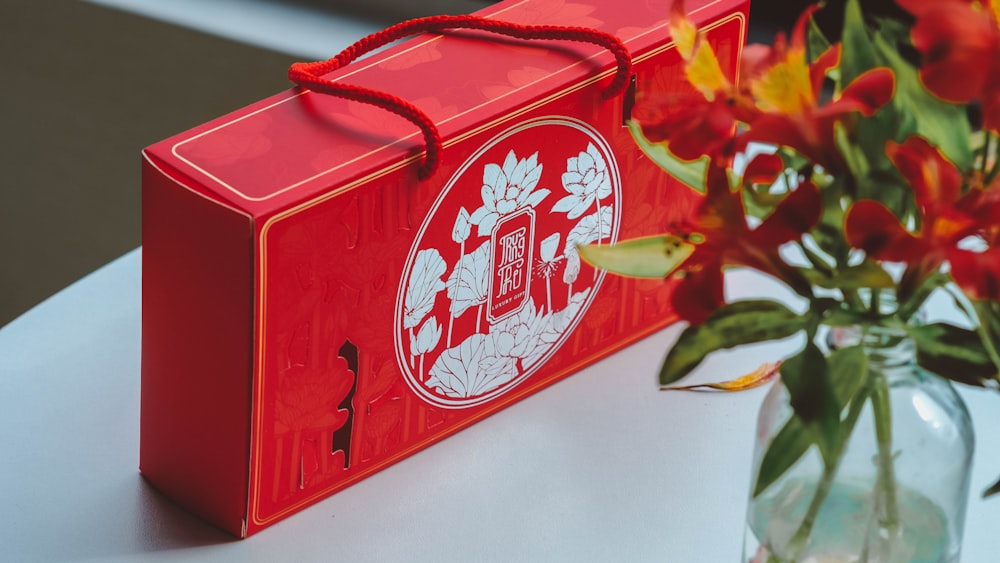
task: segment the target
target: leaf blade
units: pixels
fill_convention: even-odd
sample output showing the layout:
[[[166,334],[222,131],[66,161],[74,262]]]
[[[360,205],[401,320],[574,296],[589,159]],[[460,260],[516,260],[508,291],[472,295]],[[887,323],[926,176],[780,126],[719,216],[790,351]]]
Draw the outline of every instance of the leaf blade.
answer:
[[[780,303],[767,300],[748,300],[729,303],[720,308],[702,324],[690,326],[683,331],[677,342],[667,355],[661,367],[659,378],[662,387],[680,380],[698,365],[709,353],[745,344],[774,340],[791,336],[804,329],[808,322],[808,317],[799,315]]]
[[[666,234],[627,240],[611,246],[605,245],[591,245],[578,247],[580,256],[591,265],[622,275],[643,278],[663,278],[675,271],[689,257],[694,253],[695,246],[678,237]]]

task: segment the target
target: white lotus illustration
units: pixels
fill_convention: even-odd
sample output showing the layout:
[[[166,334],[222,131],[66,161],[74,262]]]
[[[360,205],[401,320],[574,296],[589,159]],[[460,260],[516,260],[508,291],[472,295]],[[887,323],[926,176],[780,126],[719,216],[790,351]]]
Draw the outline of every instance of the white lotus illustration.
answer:
[[[517,376],[516,359],[497,355],[493,339],[487,335],[477,333],[472,335],[456,347],[445,350],[437,359],[429,371],[429,377],[425,383],[426,386],[445,396],[456,398],[470,398],[487,393],[509,382]]]
[[[577,246],[590,244],[611,237],[614,218],[614,213],[613,206],[611,205],[602,208],[599,212],[591,214],[583,218],[571,229],[566,238],[566,249],[572,246]]]
[[[478,236],[488,236],[500,218],[523,208],[536,205],[551,193],[548,189],[535,190],[540,179],[543,167],[537,160],[538,156],[537,151],[528,158],[519,160],[512,149],[507,155],[502,167],[490,162],[484,167],[482,192],[483,206],[474,211],[470,218],[470,223],[478,225]]]
[[[567,170],[562,176],[562,182],[564,189],[570,194],[557,201],[551,211],[568,213],[568,219],[575,219],[581,216],[593,205],[597,204],[597,210],[600,211],[600,201],[610,195],[612,191],[612,185],[606,161],[593,144],[588,142],[587,150],[574,157],[567,158]]]
[[[540,256],[543,262],[551,262],[555,261],[555,256],[560,240],[560,233],[556,232],[542,240],[540,244]]]
[[[452,237],[455,243],[463,244],[469,236],[471,232],[470,216],[465,207],[461,207],[457,216],[455,224],[453,228]]]
[[[581,269],[581,262],[577,248],[575,245],[568,245],[564,251],[564,256],[566,259],[566,263],[563,275],[563,282],[571,286],[576,281]]]
[[[411,355],[416,356],[425,354],[433,350],[439,344],[442,333],[442,327],[438,323],[435,317],[432,317],[425,321],[417,333],[410,333],[410,341]]]
[[[563,335],[573,324],[580,312],[591,291],[590,287],[570,296],[567,307],[559,311],[545,315],[539,321],[539,328],[535,335],[533,342],[522,359],[522,365],[525,369],[529,368],[546,356]]]
[[[544,311],[536,311],[533,301],[529,300],[523,308],[516,314],[492,326],[490,330],[490,335],[494,341],[494,345],[497,355],[518,358],[523,358],[537,346],[539,333],[542,329],[545,318]]]
[[[470,254],[463,255],[447,279],[447,296],[451,300],[450,311],[453,317],[459,317],[470,307],[484,303],[488,297],[489,284],[490,242],[486,241]]]
[[[438,292],[445,288],[445,284],[440,278],[445,273],[447,266],[444,260],[435,248],[420,250],[416,256],[404,299],[403,322],[404,328],[411,329],[417,326],[432,309]]]

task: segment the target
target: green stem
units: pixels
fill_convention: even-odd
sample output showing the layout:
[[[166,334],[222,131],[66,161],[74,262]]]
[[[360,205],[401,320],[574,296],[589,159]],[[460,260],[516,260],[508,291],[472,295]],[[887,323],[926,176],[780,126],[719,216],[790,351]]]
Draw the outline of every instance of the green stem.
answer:
[[[944,286],[945,290],[950,294],[959,306],[975,323],[975,329],[991,361],[996,368],[1000,371],[1000,352],[994,344],[988,328],[984,320],[975,306],[961,290],[956,291],[952,286]]]
[[[877,289],[871,289],[870,306],[870,311],[875,319],[881,316],[881,290]]]
[[[796,243],[813,267],[819,271],[823,275],[828,278],[832,278],[834,274],[833,267],[828,264],[824,259],[805,245],[802,240],[796,241]]]
[[[847,416],[842,423],[840,441],[832,463],[825,466],[816,490],[799,527],[790,540],[788,546],[792,561],[797,561],[801,558],[802,552],[806,547],[820,510],[834,483],[840,463],[870,390],[864,389],[851,401]]]
[[[892,435],[891,408],[889,394],[889,388],[884,375],[881,372],[874,374],[874,388],[871,398],[878,448],[877,459],[878,471],[877,486],[880,499],[884,501],[884,511],[879,517],[880,525],[894,536],[897,532],[900,524],[897,496],[897,486],[894,468],[894,458],[892,450]]]
[[[987,131],[985,132],[985,136],[982,155],[979,164],[979,170],[985,177],[987,170],[987,165],[992,147],[993,135]]]

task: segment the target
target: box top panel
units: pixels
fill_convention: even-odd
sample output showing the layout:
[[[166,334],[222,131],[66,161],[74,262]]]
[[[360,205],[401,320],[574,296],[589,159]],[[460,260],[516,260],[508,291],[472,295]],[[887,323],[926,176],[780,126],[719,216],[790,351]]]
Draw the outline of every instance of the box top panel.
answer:
[[[170,169],[187,184],[207,196],[255,215],[273,212],[411,157],[414,177],[424,140],[418,128],[408,121],[377,107],[296,88],[286,91],[151,146],[145,152],[156,164]],[[547,92],[592,79],[615,68],[614,57],[600,46],[562,41],[521,41],[483,32],[461,31],[447,34],[418,36],[363,59],[326,76],[337,81],[381,90],[406,99],[424,111],[437,125],[445,139],[544,97]],[[671,0],[508,0],[476,13],[482,17],[522,24],[538,24],[588,27],[614,34],[625,42],[634,56],[668,41],[666,20]],[[687,10],[696,23],[713,21],[743,2],[736,0],[687,0]],[[610,75],[601,84],[610,84]]]

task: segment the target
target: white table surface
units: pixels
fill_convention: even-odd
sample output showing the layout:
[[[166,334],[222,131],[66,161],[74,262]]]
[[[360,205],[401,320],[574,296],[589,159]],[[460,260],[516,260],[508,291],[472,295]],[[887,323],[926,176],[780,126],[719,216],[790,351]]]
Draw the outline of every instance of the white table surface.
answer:
[[[89,275],[0,330],[0,500],[0,560],[9,561],[413,561],[664,561],[673,563],[736,562],[740,556],[755,414],[765,389],[733,394],[658,392],[654,378],[662,354],[680,332],[676,325],[638,343],[420,453],[245,540],[237,541],[192,517],[155,492],[137,472],[141,250],[136,250]],[[977,493],[1000,472],[1000,439],[989,433],[1000,426],[1000,394],[963,389],[979,435],[963,562],[990,563],[1000,559],[1000,500],[980,500]],[[796,348],[794,341],[728,354],[706,364],[693,376],[699,380],[721,378]],[[740,272],[731,285],[750,295],[776,291],[762,277]]]
[[[681,331],[675,325],[242,542],[186,514],[147,485],[137,471],[140,364],[140,250],[136,250],[91,274],[0,329],[0,561],[373,561],[400,562],[621,561],[687,563],[736,562],[741,550],[755,415],[765,389],[735,394],[662,393],[654,379],[663,354]],[[322,30],[287,34],[288,26],[302,30],[301,14],[253,9],[235,23],[230,16],[248,5],[230,0],[160,2],[151,0],[95,0],[140,11],[161,10],[156,16],[201,28],[283,50],[322,58],[373,29],[347,22],[331,45]],[[1000,472],[1000,438],[990,434],[1000,426],[1000,394],[964,389],[979,437],[965,537],[965,563],[1000,562],[1000,499],[983,501],[977,496]],[[795,350],[796,341],[722,354],[698,369],[692,380],[722,380]],[[779,290],[764,278],[741,272],[729,284],[742,295],[775,295]]]

